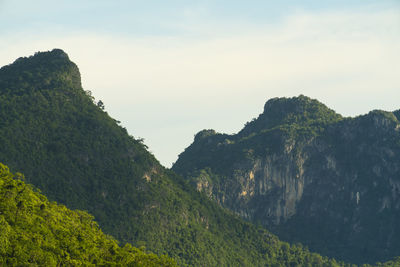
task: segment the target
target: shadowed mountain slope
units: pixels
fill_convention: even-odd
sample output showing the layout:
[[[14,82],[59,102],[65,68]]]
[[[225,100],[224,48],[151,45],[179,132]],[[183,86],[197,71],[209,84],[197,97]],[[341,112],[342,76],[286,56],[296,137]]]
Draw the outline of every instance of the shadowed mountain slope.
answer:
[[[292,242],[301,242],[317,252],[346,261],[360,263],[382,261],[400,255],[400,227],[398,223],[400,219],[400,135],[399,110],[394,113],[376,110],[365,115],[354,118],[343,118],[320,102],[304,96],[289,98],[276,98],[268,101],[259,117],[250,122],[237,134],[232,135],[220,134],[212,130],[204,130],[197,134],[193,143],[179,157],[172,169],[186,177],[197,190],[205,192],[211,199],[246,219],[265,226],[284,240]]]

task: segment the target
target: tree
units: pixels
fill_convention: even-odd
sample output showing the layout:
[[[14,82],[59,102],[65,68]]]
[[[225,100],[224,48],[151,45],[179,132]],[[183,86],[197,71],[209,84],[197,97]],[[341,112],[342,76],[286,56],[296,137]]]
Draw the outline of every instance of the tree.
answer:
[[[97,103],[97,105],[100,109],[104,110],[105,109],[104,102],[103,104],[102,100],[99,100]]]

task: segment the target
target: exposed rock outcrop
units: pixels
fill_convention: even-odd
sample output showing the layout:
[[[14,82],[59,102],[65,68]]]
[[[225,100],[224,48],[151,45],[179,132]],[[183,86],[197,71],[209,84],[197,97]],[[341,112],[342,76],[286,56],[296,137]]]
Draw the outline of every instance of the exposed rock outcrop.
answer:
[[[188,178],[201,191],[206,192],[209,197],[247,219],[272,229],[283,238],[293,242],[302,242],[316,251],[345,260],[354,259],[359,262],[383,261],[398,254],[400,246],[400,227],[397,222],[400,217],[400,124],[395,112],[373,111],[366,115],[353,118],[343,118],[317,101],[300,95],[301,97],[272,99],[266,103],[263,113],[256,119],[250,122],[236,135],[213,134],[197,140],[180,155],[173,169]]]

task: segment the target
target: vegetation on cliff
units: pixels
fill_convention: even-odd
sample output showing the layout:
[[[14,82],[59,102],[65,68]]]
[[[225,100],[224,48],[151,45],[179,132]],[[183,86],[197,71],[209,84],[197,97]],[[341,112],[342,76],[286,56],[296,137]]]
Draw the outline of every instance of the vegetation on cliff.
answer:
[[[197,134],[193,143],[180,156],[172,169],[182,175],[200,191],[205,192],[208,197],[254,223],[262,224],[285,240],[292,242],[301,242],[317,252],[346,261],[360,263],[384,261],[399,255],[400,242],[400,228],[397,223],[400,217],[399,209],[400,205],[400,133],[399,112],[372,111],[365,115],[354,118],[343,118],[316,100],[303,96],[289,98],[281,98],[269,100],[260,116],[247,124],[237,135],[219,134],[212,130],[204,130]]]

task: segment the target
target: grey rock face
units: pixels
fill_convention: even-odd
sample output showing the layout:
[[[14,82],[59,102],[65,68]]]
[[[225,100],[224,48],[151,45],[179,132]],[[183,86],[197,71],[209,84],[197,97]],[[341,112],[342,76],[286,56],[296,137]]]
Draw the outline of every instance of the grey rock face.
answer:
[[[400,151],[400,124],[394,112],[373,111],[366,115],[354,118],[342,118],[317,101],[301,96],[297,98],[285,99],[274,99],[266,103],[264,112],[237,134],[232,136],[214,133],[198,139],[181,154],[173,169],[185,176],[200,190],[222,205],[249,220],[263,225],[272,230],[282,238],[292,242],[301,242],[318,252],[344,260],[361,263],[387,260],[400,253]]]

